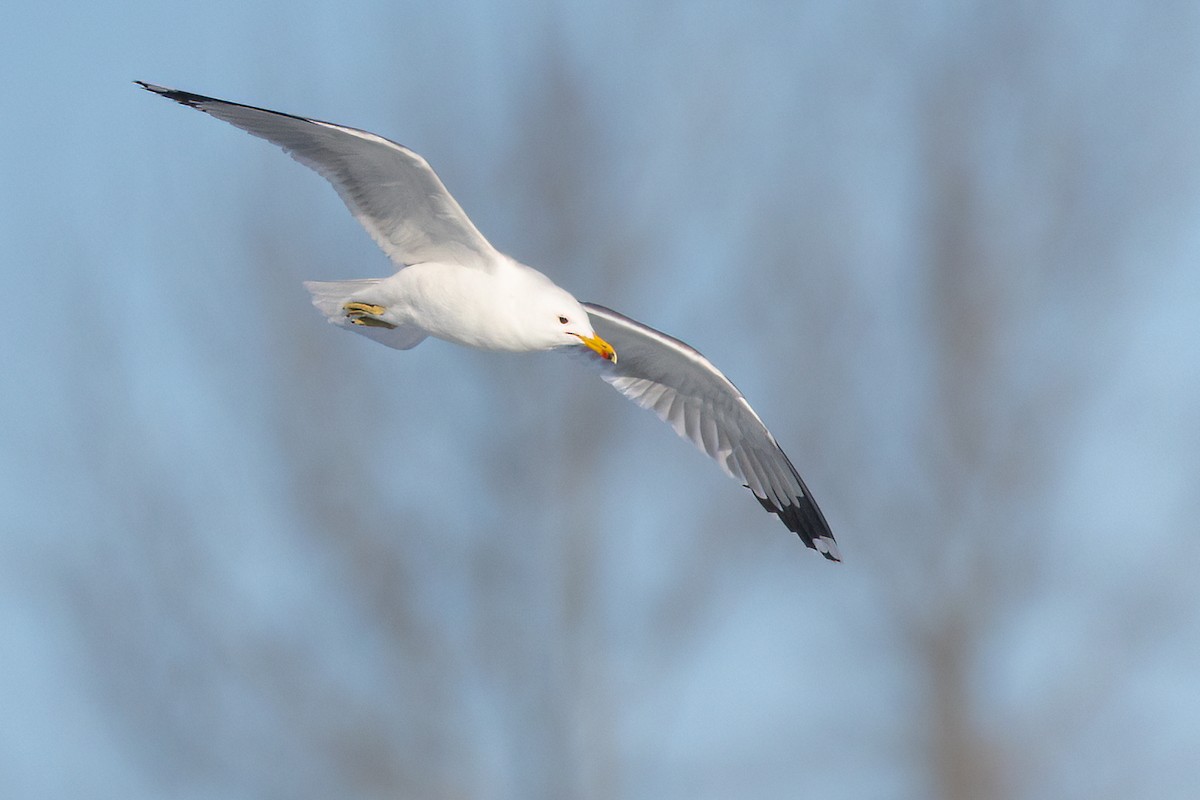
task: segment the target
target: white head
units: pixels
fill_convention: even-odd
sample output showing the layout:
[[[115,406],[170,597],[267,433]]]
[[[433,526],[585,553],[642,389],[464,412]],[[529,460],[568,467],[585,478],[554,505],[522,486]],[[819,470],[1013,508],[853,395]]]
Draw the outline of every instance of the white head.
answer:
[[[595,333],[589,316],[581,304],[570,293],[551,283],[536,293],[536,300],[523,310],[523,322],[528,325],[531,336],[536,336],[540,346],[547,349],[568,346],[585,346],[605,359],[615,363],[618,358],[614,348]]]

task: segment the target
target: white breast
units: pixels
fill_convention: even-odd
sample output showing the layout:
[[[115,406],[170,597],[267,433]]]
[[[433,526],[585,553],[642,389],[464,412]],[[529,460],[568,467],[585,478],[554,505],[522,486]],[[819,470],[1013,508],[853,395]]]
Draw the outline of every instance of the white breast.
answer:
[[[436,337],[462,345],[489,350],[524,351],[545,349],[545,343],[530,329],[540,293],[562,291],[540,273],[511,260],[488,270],[445,263],[425,263],[408,266],[383,282],[379,288],[385,295],[385,304],[406,324],[416,325]]]

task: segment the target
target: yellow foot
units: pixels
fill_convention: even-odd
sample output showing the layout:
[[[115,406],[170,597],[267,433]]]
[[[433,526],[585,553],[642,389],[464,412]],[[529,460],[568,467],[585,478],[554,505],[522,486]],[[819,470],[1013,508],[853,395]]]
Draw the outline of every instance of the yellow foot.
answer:
[[[357,302],[349,302],[342,306],[346,316],[352,324],[374,327],[393,329],[397,326],[378,317],[386,312],[386,308],[382,306]]]

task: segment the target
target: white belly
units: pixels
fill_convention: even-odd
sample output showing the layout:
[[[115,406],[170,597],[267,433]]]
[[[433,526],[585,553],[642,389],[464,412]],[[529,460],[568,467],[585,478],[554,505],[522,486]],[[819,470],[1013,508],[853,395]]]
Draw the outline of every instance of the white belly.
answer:
[[[514,262],[511,268],[504,267],[491,271],[452,264],[425,263],[408,266],[379,284],[380,303],[389,309],[384,319],[398,325],[414,325],[441,339],[467,346],[493,350],[524,351],[545,349],[543,345],[530,341],[521,324],[522,315],[529,313],[519,300],[531,285],[552,283],[536,271]]]

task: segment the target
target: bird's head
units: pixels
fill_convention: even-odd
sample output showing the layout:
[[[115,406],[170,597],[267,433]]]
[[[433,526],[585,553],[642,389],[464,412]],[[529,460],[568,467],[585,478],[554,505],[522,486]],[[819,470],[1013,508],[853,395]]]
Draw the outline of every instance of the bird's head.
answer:
[[[539,331],[544,333],[549,347],[584,346],[606,360],[616,363],[617,357],[615,349],[594,331],[590,317],[580,303],[566,291],[560,289],[543,295],[546,301],[537,305],[535,323]]]

